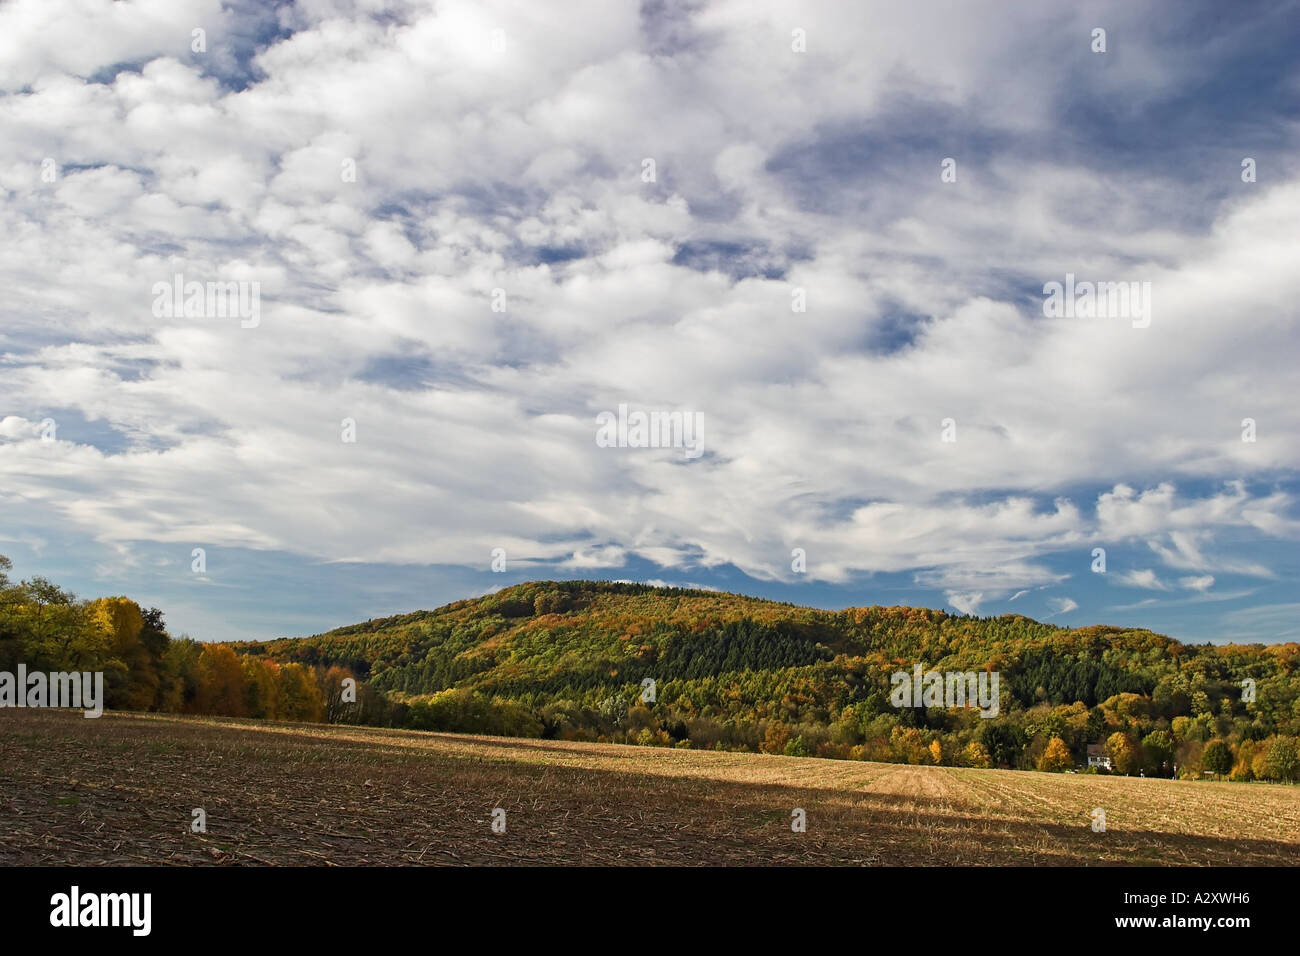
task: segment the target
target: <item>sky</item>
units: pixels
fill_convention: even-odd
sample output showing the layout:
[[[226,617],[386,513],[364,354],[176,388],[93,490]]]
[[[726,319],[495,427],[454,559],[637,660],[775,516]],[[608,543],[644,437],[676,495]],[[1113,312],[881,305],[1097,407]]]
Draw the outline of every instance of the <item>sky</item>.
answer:
[[[19,576],[45,575],[85,596],[124,594],[164,610],[171,632],[211,641],[298,635],[483,594],[523,580],[598,578],[728,590],[821,607],[908,604],[982,616],[1016,613],[1068,626],[1141,626],[1193,641],[1300,641],[1300,362],[1300,4],[927,2],[499,2],[124,0],[8,0],[0,8],[0,539]],[[690,435],[608,427],[623,416],[677,414]],[[1094,301],[1078,284],[1111,283]]]

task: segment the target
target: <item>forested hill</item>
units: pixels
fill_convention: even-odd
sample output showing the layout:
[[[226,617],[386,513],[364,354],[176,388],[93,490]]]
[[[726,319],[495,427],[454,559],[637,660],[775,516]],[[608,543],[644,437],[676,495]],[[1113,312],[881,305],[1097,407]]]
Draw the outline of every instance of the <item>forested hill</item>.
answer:
[[[1147,759],[1141,742],[1150,737],[1156,772],[1173,767],[1179,746],[1194,749],[1219,737],[1233,744],[1300,732],[1300,645],[1188,645],[1146,630],[1099,626],[1069,629],[1014,615],[980,619],[909,607],[868,607],[826,611],[731,594],[607,582],[529,582],[431,611],[368,621],[311,637],[234,645],[239,654],[321,667],[344,666],[401,713],[366,717],[410,726],[691,746],[706,746],[929,762],[1035,764],[1055,738],[1063,742],[1075,763],[1082,763],[1088,743],[1107,744],[1117,734],[1132,738],[1137,759]],[[890,674],[917,665],[937,671],[983,671],[1000,676],[1001,714],[991,721],[968,709],[898,708],[889,703]],[[1255,681],[1255,701],[1243,700],[1244,679]],[[646,701],[646,680],[653,681],[653,699]]]
[[[162,611],[121,596],[83,600],[42,577],[10,581],[11,562],[0,554],[0,706],[45,706],[46,673],[102,672],[105,707],[274,720],[340,722],[421,729],[950,765],[1066,770],[1105,758],[1118,773],[1231,775],[1234,780],[1300,779],[1300,645],[1186,645],[1149,631],[1100,626],[1066,629],[1021,617],[973,618],[924,609],[872,607],[825,611],[734,595],[606,582],[533,582],[429,611],[370,621],[307,638],[225,644],[169,636]],[[986,678],[979,709],[954,698],[893,699],[891,675],[915,669]],[[14,682],[25,667],[27,687]]]
[[[996,618],[975,618],[910,607],[856,608],[833,612],[728,593],[595,581],[541,582],[520,584],[485,597],[456,602],[439,609],[371,620],[311,637],[232,645],[242,653],[265,653],[278,660],[344,666],[382,690],[424,695],[454,686],[507,695],[540,691],[580,693],[653,678],[657,683],[708,678],[723,674],[810,666],[842,656],[909,668],[917,661],[946,670],[1008,664],[1019,651],[1071,633],[1015,614]],[[1176,643],[1149,632],[1094,627],[1088,640],[1068,642],[1081,648],[1165,647]]]

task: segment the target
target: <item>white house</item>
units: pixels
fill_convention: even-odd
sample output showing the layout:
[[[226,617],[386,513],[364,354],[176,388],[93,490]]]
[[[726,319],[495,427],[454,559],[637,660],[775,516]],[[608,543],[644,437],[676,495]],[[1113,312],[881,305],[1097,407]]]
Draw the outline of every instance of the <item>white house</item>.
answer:
[[[1089,744],[1087,747],[1087,766],[1090,768],[1096,767],[1108,770],[1112,769],[1111,760],[1104,744]]]

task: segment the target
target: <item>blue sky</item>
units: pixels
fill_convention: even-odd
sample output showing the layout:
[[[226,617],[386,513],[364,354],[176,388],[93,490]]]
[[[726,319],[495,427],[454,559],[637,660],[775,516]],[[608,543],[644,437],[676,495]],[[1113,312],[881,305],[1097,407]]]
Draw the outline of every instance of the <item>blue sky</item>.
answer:
[[[173,631],[211,640],[305,634],[545,577],[630,579],[731,590],[829,608],[878,603],[1148,628],[1191,640],[1300,640],[1300,411],[1295,404],[1300,292],[1300,67],[1293,36],[1300,4],[638,3],[541,4],[316,0],[299,4],[15,1],[0,16],[0,545],[21,575],[46,574],[86,596],[122,592],[164,609]],[[700,420],[704,449],[600,446],[597,416],[621,406]],[[159,315],[153,289],[179,275],[203,283],[257,283],[257,321],[219,313]],[[1045,314],[1043,285],[1066,277],[1149,288],[1149,314]]]

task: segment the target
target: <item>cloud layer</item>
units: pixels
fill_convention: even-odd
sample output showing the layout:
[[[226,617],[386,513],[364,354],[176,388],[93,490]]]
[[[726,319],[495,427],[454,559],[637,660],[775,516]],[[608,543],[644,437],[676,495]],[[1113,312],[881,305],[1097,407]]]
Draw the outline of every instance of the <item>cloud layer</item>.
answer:
[[[1300,412],[1293,399],[1298,335],[1296,67],[1275,44],[1284,9],[1246,12],[1229,38],[1213,27],[1211,5],[1177,5],[1183,29],[1120,2],[1049,11],[1009,5],[566,3],[563,14],[522,3],[308,2],[281,6],[81,1],[0,7],[0,276],[7,293],[0,339],[0,538],[32,553],[111,555],[115,573],[163,547],[183,576],[190,547],[245,549],[307,560],[488,570],[493,548],[505,548],[511,573],[625,577],[635,563],[708,586],[726,568],[759,585],[824,584],[820,602],[858,603],[892,574],[968,613],[987,613],[1025,590],[1065,623],[1096,618],[1141,587],[1164,599],[1294,583]],[[702,415],[706,454],[691,460],[674,448],[598,448],[595,417],[619,406]],[[1042,286],[1070,274],[1087,281],[1151,283],[1151,322],[1044,315]],[[253,328],[230,316],[158,317],[153,287],[180,274],[188,281],[260,284],[260,317]],[[1093,547],[1135,551],[1105,579],[1089,575]],[[1093,28],[1107,29],[1106,53],[1091,50]]]

